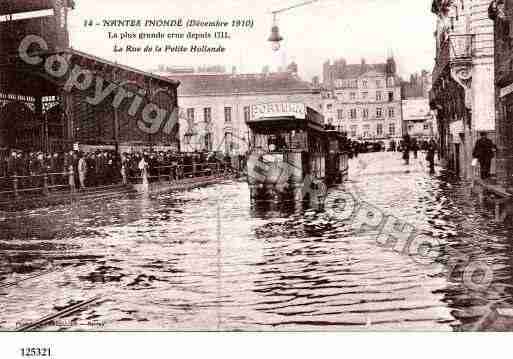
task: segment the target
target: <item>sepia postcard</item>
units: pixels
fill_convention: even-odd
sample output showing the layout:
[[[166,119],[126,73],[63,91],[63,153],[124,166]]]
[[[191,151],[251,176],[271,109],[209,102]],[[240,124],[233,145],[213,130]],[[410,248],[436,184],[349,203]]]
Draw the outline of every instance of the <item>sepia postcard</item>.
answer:
[[[18,331],[26,335],[6,357],[76,358],[78,354],[64,354],[33,332],[62,336],[79,332],[105,336],[112,333],[206,333],[292,333],[508,332],[513,330],[513,0],[189,0],[0,0],[0,332],[7,343]]]

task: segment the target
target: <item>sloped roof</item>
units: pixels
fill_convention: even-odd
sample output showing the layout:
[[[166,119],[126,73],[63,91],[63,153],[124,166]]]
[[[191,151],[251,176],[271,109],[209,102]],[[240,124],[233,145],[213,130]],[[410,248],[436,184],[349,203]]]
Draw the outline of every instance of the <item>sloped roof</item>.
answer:
[[[52,9],[54,5],[55,0],[1,0],[0,15],[6,15],[27,12],[44,10],[48,9]],[[62,2],[63,6],[74,8],[75,5],[74,0],[66,0]]]
[[[386,70],[386,63],[381,63],[377,64],[352,64],[346,65],[335,70],[335,79],[354,79],[360,77],[365,74],[371,72],[375,72],[379,74],[385,74]]]
[[[301,92],[309,93],[316,91],[311,84],[290,73],[273,73],[269,74],[173,74],[168,77],[180,81],[181,84],[178,89],[179,96],[221,95],[243,94],[250,93],[264,93]]]
[[[370,70],[360,75],[359,77],[365,78],[366,77],[371,77],[384,76],[384,72],[379,72],[374,70]]]
[[[156,74],[147,72],[128,66],[116,63],[110,61],[87,53],[71,48],[64,51],[72,55],[91,60],[107,65],[124,70],[125,71],[151,78],[161,81],[173,84],[174,85],[179,85],[180,83],[179,81],[175,80],[174,76],[170,77],[166,77]]]

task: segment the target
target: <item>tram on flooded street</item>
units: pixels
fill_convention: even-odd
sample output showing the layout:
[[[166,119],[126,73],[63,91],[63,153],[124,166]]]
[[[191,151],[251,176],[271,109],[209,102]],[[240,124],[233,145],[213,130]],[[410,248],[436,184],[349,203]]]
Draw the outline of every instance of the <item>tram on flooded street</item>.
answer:
[[[302,103],[269,103],[253,105],[250,119],[246,121],[250,131],[250,148],[248,156],[248,181],[252,206],[261,201],[276,203],[292,202],[298,204],[302,203],[309,205],[323,203],[327,193],[327,186],[341,183],[347,177],[347,155],[343,150],[346,139],[345,134],[339,131],[334,127],[324,123],[324,117],[316,111]]]

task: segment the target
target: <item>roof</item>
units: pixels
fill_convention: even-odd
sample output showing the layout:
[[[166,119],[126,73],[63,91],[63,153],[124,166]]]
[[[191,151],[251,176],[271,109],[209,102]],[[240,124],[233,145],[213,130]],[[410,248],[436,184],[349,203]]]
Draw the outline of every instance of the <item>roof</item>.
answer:
[[[74,55],[92,60],[114,67],[141,75],[161,81],[171,83],[174,85],[179,85],[180,82],[170,77],[166,77],[151,73],[147,72],[131,67],[123,65],[113,62],[107,60],[90,54],[85,53],[75,49],[67,49],[63,52],[67,52]]]
[[[223,95],[241,94],[294,92],[298,93],[302,92],[306,93],[319,92],[310,83],[303,81],[298,77],[290,73],[273,73],[269,74],[173,74],[169,77],[180,81],[181,85],[178,89],[179,96]]]
[[[26,12],[38,11],[43,10],[52,9],[55,1],[53,0],[22,0],[24,1],[16,0],[1,0],[0,15],[6,15],[19,13]],[[74,0],[66,0],[61,2],[63,5],[69,7],[74,7]]]
[[[58,93],[57,88],[62,85],[57,77],[49,76],[41,76],[42,66],[35,68],[31,65],[26,64],[23,60],[17,57],[13,60],[0,65],[0,69],[4,77],[4,85],[8,84],[11,93],[27,96],[53,96]],[[155,80],[162,86],[170,86],[174,88],[179,87],[180,82],[170,78],[160,76],[133,68],[115,63],[109,61],[74,49],[67,48],[62,50],[48,51],[33,51],[32,55],[39,55],[45,58],[55,54],[67,54],[76,59],[81,67],[94,71],[105,66],[121,70],[129,76],[135,74],[143,78]],[[82,58],[89,61],[82,62]]]
[[[360,75],[359,77],[367,78],[371,78],[380,76],[384,76],[385,75],[384,72],[379,72],[375,70],[370,70]]]
[[[376,64],[351,64],[335,69],[335,79],[354,79],[360,77],[365,74],[371,72],[376,73],[380,75],[386,73],[386,63],[380,63]]]
[[[423,83],[413,84],[408,82],[404,82],[403,84],[402,82],[402,97],[405,99],[414,99],[418,98],[425,97],[427,92],[427,88],[425,84]]]

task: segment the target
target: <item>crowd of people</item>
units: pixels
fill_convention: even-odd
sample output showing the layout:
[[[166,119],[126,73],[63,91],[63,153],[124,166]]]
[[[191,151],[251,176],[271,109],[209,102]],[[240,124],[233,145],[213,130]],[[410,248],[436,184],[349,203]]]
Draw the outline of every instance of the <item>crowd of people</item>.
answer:
[[[434,139],[430,139],[429,141],[422,141],[419,143],[416,138],[412,138],[406,133],[400,143],[400,150],[403,155],[403,159],[408,166],[410,159],[410,153],[413,153],[414,158],[417,159],[419,151],[424,151],[426,154],[426,159],[429,164],[430,173],[434,173],[435,167],[435,156],[438,150],[438,147]]]
[[[207,152],[181,153],[170,151],[151,151],[124,153],[120,154],[113,150],[98,150],[89,152],[75,151],[50,153],[36,152],[26,152],[18,150],[0,152],[0,192],[12,190],[14,178],[18,189],[42,188],[45,180],[49,188],[74,184],[78,189],[82,188],[102,186],[139,181],[145,172],[151,182],[157,180],[163,175],[172,180],[209,175],[219,170],[228,171],[235,169],[240,170],[245,166],[245,159],[241,156],[234,158],[219,153]],[[73,182],[69,181],[71,170],[73,170]]]

